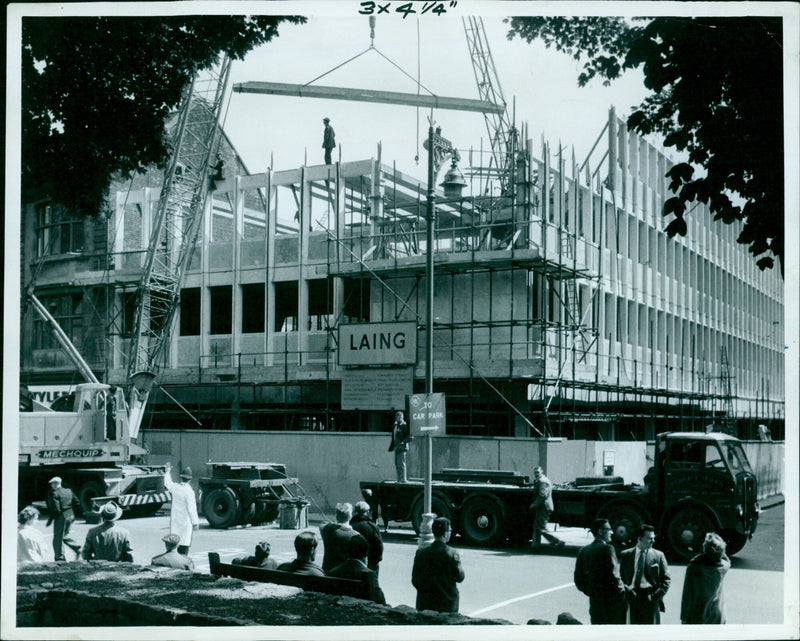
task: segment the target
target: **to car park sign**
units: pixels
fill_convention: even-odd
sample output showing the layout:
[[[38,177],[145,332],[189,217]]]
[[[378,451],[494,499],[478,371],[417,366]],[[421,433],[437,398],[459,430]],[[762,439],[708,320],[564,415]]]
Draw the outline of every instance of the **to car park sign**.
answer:
[[[445,396],[442,392],[432,394],[416,394],[408,396],[409,425],[411,436],[435,436],[444,435],[446,430],[446,419]]]

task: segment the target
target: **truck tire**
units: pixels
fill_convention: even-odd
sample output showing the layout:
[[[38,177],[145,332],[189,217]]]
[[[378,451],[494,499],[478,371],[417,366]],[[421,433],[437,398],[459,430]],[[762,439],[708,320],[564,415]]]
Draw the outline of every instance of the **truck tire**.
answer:
[[[80,508],[81,514],[93,511],[92,500],[95,498],[105,496],[105,490],[103,484],[97,480],[86,480],[80,487],[78,491],[78,500],[80,504]]]
[[[734,555],[743,549],[748,540],[747,536],[733,529],[723,529],[721,535],[726,542],[726,554],[730,556]]]
[[[279,510],[279,505],[262,501],[257,501],[257,509],[254,524],[266,524],[271,523],[278,518]]]
[[[461,533],[467,543],[479,546],[490,546],[498,544],[504,540],[506,535],[506,526],[502,504],[492,496],[484,495],[479,495],[467,499],[460,513]]]
[[[702,544],[706,533],[716,530],[713,521],[703,509],[696,507],[687,507],[674,512],[668,519],[666,526],[668,544],[675,558],[681,561],[688,561],[702,550]]]
[[[422,515],[424,512],[424,497],[421,493],[415,500],[411,508],[411,519],[412,525],[417,535],[420,535],[420,528],[422,521]],[[434,493],[431,498],[431,510],[438,517],[444,517],[452,520],[452,513],[447,501],[442,497]]]
[[[241,515],[238,521],[238,524],[243,525],[253,524],[255,517],[257,509],[255,502],[253,502],[246,508],[242,508]]]
[[[632,505],[628,504],[617,504],[608,506],[601,511],[599,517],[608,519],[614,533],[616,539],[624,549],[635,546],[638,536],[638,531],[643,522],[643,517],[639,509]]]
[[[242,512],[241,503],[238,495],[230,488],[226,486],[215,488],[204,494],[202,504],[203,512],[211,527],[220,529],[230,527],[238,522]]]

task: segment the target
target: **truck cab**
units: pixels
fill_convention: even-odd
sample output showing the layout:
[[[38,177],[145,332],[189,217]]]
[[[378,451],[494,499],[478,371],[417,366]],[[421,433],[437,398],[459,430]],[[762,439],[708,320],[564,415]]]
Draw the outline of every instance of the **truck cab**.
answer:
[[[659,434],[656,441],[655,466],[650,478],[650,491],[654,493],[662,515],[661,530],[667,538],[670,547],[682,557],[687,558],[699,552],[706,532],[716,531],[726,540],[729,554],[737,553],[756,530],[759,513],[757,498],[757,481],[740,441],[734,437],[721,433],[689,433],[674,432]]]

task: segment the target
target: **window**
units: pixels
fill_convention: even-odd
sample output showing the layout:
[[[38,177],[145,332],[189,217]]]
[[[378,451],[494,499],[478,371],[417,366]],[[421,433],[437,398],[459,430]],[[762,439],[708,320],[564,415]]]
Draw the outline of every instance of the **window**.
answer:
[[[275,300],[275,322],[274,331],[279,332],[297,331],[298,302],[298,285],[297,281],[290,281],[286,282],[277,282],[274,284]]]
[[[257,283],[255,284],[247,284],[241,286],[242,298],[242,310],[241,333],[263,333],[265,330],[265,283]]]
[[[83,217],[72,215],[61,207],[52,206],[47,202],[36,206],[36,228],[37,256],[40,257],[82,252],[84,251],[84,221]]]
[[[210,292],[210,307],[211,311],[210,330],[210,335],[223,335],[232,333],[232,286],[215,286],[209,288]]]
[[[124,292],[121,294],[122,314],[122,319],[121,335],[124,337],[131,337],[135,330],[134,325],[136,308],[138,301],[138,295],[134,292]]]
[[[83,297],[81,293],[70,293],[54,296],[43,296],[40,300],[62,329],[79,350],[81,349],[84,335],[83,310]],[[56,349],[60,347],[54,335],[52,327],[46,321],[36,318],[34,325],[34,349]]]
[[[199,336],[201,327],[201,292],[200,288],[186,288],[181,290],[180,297],[180,336]]]
[[[332,316],[333,312],[333,279],[317,279],[308,281],[308,324],[307,329],[313,331],[322,331],[328,329],[329,324],[333,324],[334,320]]]

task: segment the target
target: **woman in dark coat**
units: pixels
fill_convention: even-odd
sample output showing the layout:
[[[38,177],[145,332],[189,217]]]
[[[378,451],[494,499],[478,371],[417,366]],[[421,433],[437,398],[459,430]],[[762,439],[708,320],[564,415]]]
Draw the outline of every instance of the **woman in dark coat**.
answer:
[[[707,533],[703,545],[703,551],[691,559],[687,566],[683,590],[680,619],[683,624],[722,624],[726,623],[723,593],[723,578],[731,566],[730,560],[725,553],[726,543],[717,533]]]

